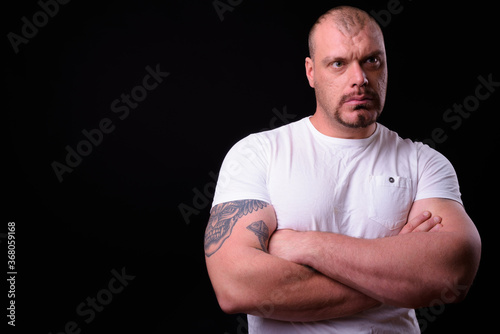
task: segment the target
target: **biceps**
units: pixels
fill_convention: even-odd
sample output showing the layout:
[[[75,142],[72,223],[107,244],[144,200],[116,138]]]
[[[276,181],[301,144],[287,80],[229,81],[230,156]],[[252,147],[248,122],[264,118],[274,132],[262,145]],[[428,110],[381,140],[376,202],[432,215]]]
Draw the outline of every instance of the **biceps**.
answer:
[[[430,211],[433,216],[441,216],[443,228],[441,231],[454,232],[458,232],[466,234],[477,232],[474,224],[465,211],[465,210],[461,204],[453,200],[438,198],[431,198],[415,201],[409,215],[409,220],[420,214],[424,211]]]
[[[248,287],[263,277],[263,273],[269,267],[266,263],[272,256],[263,252],[267,250],[269,238],[276,228],[276,219],[273,207],[265,202],[253,200],[244,200],[219,204],[212,209],[205,235],[205,250],[207,270],[219,302],[223,304],[228,300],[232,301],[240,299],[246,292]]]
[[[268,240],[276,228],[276,219],[273,207],[265,202],[257,200],[239,200],[241,201],[228,202],[217,205],[212,209],[210,219],[208,223],[205,235],[205,253],[208,258],[219,252],[227,253],[230,248],[236,248],[247,247],[256,248],[267,252]]]

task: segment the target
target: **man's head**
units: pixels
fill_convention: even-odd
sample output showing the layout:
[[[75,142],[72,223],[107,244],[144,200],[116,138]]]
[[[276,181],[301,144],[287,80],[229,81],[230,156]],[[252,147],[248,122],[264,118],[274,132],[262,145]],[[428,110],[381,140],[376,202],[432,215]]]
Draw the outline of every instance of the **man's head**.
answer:
[[[321,119],[323,123],[327,121],[331,130],[336,129],[343,133],[354,133],[362,136],[374,129],[374,125],[384,106],[387,84],[387,71],[385,49],[382,31],[374,19],[365,12],[356,8],[343,6],[334,8],[321,16],[311,29],[309,36],[310,57],[306,58],[306,74],[310,85],[315,89],[317,104],[316,120]]]

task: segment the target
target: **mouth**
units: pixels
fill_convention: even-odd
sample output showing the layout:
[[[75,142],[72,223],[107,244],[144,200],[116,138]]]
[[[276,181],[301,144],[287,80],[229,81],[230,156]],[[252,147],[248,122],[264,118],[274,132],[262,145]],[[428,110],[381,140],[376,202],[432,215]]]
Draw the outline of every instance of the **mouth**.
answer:
[[[373,99],[371,96],[365,95],[361,95],[359,96],[354,96],[347,99],[344,103],[344,104],[357,106],[356,105],[371,103],[370,102],[374,100]]]

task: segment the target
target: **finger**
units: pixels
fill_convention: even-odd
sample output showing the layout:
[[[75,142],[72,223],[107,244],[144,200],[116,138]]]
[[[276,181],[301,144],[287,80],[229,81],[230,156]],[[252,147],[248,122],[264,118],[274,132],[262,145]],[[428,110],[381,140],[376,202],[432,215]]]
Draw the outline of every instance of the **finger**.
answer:
[[[431,213],[429,211],[425,211],[415,217],[410,221],[408,221],[401,231],[400,230],[399,234],[403,234],[410,233],[416,228],[426,221],[431,217]]]
[[[437,225],[441,223],[441,217],[437,216],[436,216],[431,219],[429,219],[421,224],[412,231],[413,232],[428,232],[434,228]]]
[[[440,223],[439,223],[435,225],[429,232],[437,232],[444,226]]]

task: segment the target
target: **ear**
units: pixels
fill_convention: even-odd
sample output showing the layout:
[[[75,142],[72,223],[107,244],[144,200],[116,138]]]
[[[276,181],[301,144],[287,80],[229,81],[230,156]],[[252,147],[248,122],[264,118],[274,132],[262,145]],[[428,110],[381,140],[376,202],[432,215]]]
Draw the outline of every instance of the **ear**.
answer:
[[[314,87],[314,65],[313,61],[310,57],[306,57],[305,61],[305,65],[306,75],[309,82],[309,84],[313,89]]]

